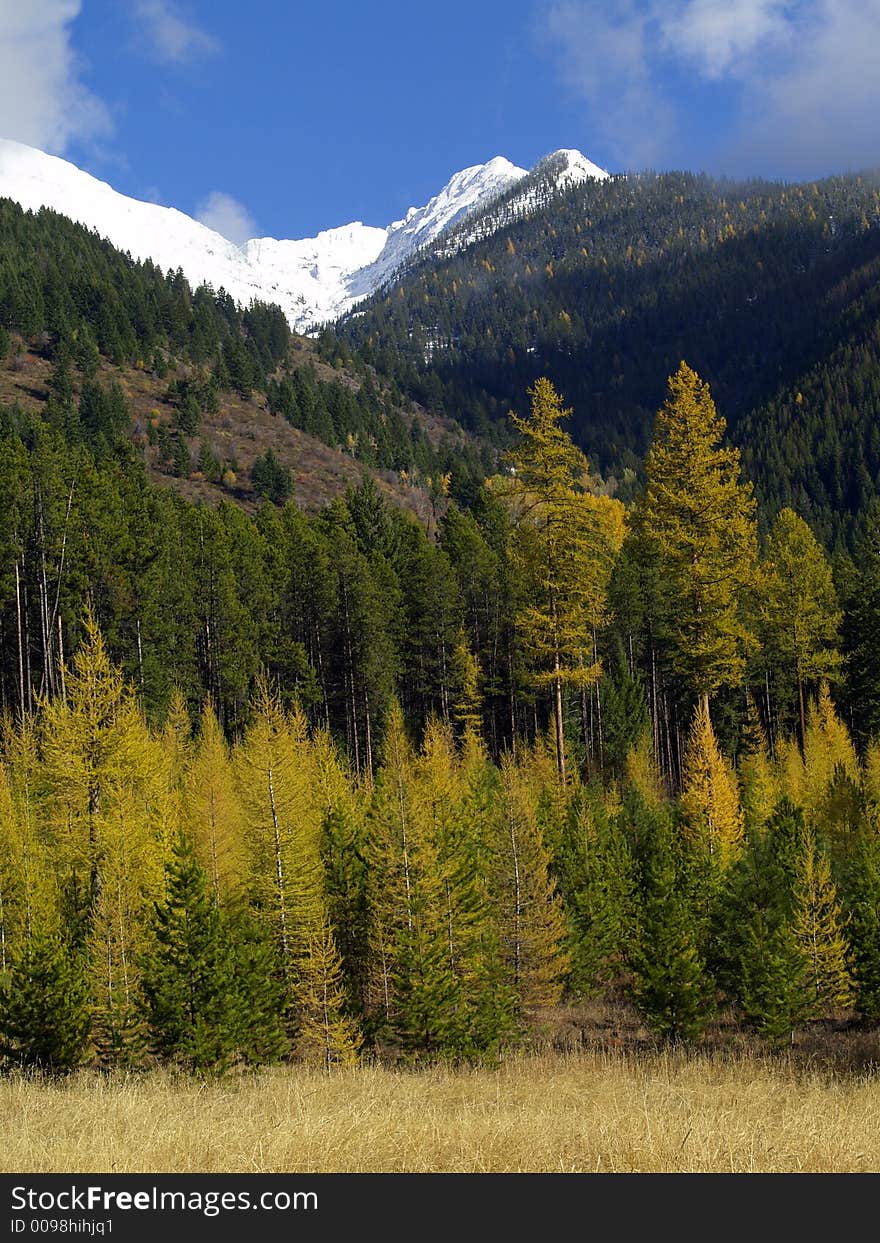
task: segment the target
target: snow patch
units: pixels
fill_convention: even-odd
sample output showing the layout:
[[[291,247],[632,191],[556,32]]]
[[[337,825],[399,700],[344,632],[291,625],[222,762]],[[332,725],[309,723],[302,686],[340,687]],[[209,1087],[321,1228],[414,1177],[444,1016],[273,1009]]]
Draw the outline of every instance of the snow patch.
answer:
[[[389,281],[418,253],[425,253],[439,237],[469,217],[478,215],[530,174],[500,156],[456,173],[424,207],[410,207],[404,217],[381,229],[357,221],[302,240],[253,239],[238,247],[215,231],[175,209],[131,199],[64,160],[11,140],[0,139],[0,196],[11,198],[28,211],[46,207],[90,228],[135,259],[152,261],[164,271],[181,269],[192,285],[204,283],[225,291],[244,306],[254,299],[280,304],[293,329],[303,332],[322,322],[334,320]],[[576,150],[560,150],[542,160],[532,172],[547,171],[557,188],[608,175]]]

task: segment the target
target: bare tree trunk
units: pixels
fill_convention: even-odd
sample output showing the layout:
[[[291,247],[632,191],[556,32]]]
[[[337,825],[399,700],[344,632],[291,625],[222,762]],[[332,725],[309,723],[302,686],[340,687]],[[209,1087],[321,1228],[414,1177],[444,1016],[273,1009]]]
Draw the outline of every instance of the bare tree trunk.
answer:
[[[590,769],[592,768],[592,741],[591,716],[591,708],[586,687],[582,687],[580,696],[581,704],[581,724],[585,758]]]
[[[64,653],[63,642],[62,619],[59,612],[57,619],[58,641],[59,671],[62,699],[65,706],[67,706],[66,683]]]
[[[59,610],[60,598],[66,555],[66,544],[73,497],[76,480],[71,485],[68,498],[63,529],[58,571],[55,587],[55,593],[51,617],[48,621],[47,629],[51,637],[54,632],[57,624],[59,643],[59,674],[62,685],[62,691],[66,704],[66,691],[64,687],[64,678],[61,621]]]
[[[806,728],[806,717],[804,685],[800,658],[798,658],[797,667],[797,674],[799,705],[800,745],[802,756],[805,750]]]
[[[562,785],[566,784],[566,763],[565,759],[562,684],[559,675],[559,663],[557,655],[554,671],[556,675],[554,683],[554,714],[558,773]]]
[[[660,742],[660,727],[658,693],[658,680],[656,652],[652,638],[651,643],[651,697],[653,742],[654,756],[657,763],[662,767],[662,760]]]
[[[509,693],[509,705],[511,736],[511,751],[512,757],[516,762],[517,754],[516,700],[514,687],[512,642],[508,636],[508,671]]]
[[[373,765],[372,742],[371,717],[368,694],[365,689],[364,694],[365,720],[366,775],[368,787],[372,790],[373,778]]]
[[[317,664],[323,702],[325,728],[330,731],[330,716],[329,699],[327,689],[326,674],[323,656],[320,631],[316,623],[313,627],[313,642],[314,660]]]
[[[140,619],[139,614],[136,619],[136,636],[138,660],[139,678],[140,690],[143,699],[145,689],[142,640]]]
[[[290,951],[287,922],[285,881],[281,848],[281,836],[275,796],[273,773],[271,767],[268,772],[268,789],[273,829],[273,837],[275,860],[276,882],[278,893],[282,956],[285,977],[289,977],[289,957]]]
[[[24,636],[25,664],[27,695],[27,706],[29,714],[33,712],[33,692],[30,650],[29,617],[27,590],[27,585],[25,582],[24,591],[24,623],[25,629]]]
[[[558,624],[556,598],[554,593],[551,597],[551,616],[553,631],[554,661],[554,680],[553,684],[555,729],[558,773],[562,785],[566,785],[566,770],[564,736],[563,703],[560,654],[559,647]]]
[[[769,669],[765,670],[765,699],[768,740],[770,745],[771,753],[775,752],[775,733],[773,724],[772,707],[770,689]]]
[[[17,558],[15,565],[16,599],[17,632],[18,646],[19,678],[19,694],[21,715],[23,720],[25,713],[25,690],[24,667],[24,655],[22,625],[21,590],[19,563]]]

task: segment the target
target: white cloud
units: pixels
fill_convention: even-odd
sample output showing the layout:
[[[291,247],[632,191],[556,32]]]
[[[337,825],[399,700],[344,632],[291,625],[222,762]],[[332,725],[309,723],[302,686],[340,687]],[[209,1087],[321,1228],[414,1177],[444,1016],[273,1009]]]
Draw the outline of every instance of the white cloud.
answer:
[[[81,67],[70,41],[70,27],[82,8],[79,0],[25,0],[0,0],[0,134],[55,153],[63,153],[72,141],[97,138],[109,134],[113,126],[107,108],[81,81]]]
[[[619,0],[547,0],[540,6],[544,36],[554,47],[562,81],[586,101],[590,124],[626,167],[676,163],[738,173],[805,176],[880,164],[880,136],[875,119],[880,111],[880,73],[876,70],[880,36],[880,0]],[[726,132],[699,137],[688,133],[688,117],[676,107],[674,95],[683,75],[704,90],[725,89],[719,114],[726,116]]]
[[[664,151],[674,120],[673,110],[651,80],[648,51],[652,38],[652,13],[630,0],[611,6],[603,0],[557,0],[548,7],[545,37],[557,46],[561,75],[567,87],[587,101],[594,126],[626,167],[645,167]]]
[[[791,12],[794,7],[788,0],[692,0],[683,3],[664,6],[660,20],[661,35],[666,48],[670,53],[691,61],[704,76],[710,79],[718,79],[729,73],[750,73],[750,63],[756,56],[779,51],[790,42],[792,34]]]
[[[880,54],[880,0],[821,0],[806,7],[810,10],[802,26],[796,54],[792,54],[776,69],[755,82],[744,102],[736,155],[740,166],[755,158],[763,168],[775,162],[782,174],[793,176],[880,166],[880,74],[877,67]]]
[[[203,224],[239,246],[256,235],[256,224],[247,209],[233,197],[223,192],[214,191],[196,208],[196,218]]]
[[[216,54],[220,49],[219,40],[183,15],[173,0],[134,0],[133,13],[148,41],[151,54],[163,64],[185,64],[202,57]]]

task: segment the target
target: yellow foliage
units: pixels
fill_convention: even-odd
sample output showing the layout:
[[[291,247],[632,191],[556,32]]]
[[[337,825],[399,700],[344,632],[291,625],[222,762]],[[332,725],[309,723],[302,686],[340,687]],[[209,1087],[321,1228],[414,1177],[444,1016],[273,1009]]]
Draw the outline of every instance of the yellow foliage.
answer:
[[[659,807],[665,799],[665,791],[662,778],[654,756],[650,732],[646,730],[635,745],[627,752],[625,768],[627,784],[636,790],[646,805],[653,808]]]
[[[841,770],[856,784],[860,779],[860,771],[854,747],[847,729],[837,716],[830,694],[828,683],[823,681],[820,687],[818,698],[810,704],[804,743],[804,775],[802,802],[807,811],[815,815],[823,802],[836,771]]]
[[[275,692],[264,679],[257,688],[255,722],[235,750],[233,758],[243,810],[252,894],[258,899],[278,938],[288,982],[292,984],[311,938],[325,921],[325,902],[320,855],[320,835],[323,813],[303,714],[298,710],[286,715]]]
[[[739,776],[742,794],[742,803],[747,824],[752,827],[761,827],[767,822],[782,795],[777,769],[765,747],[757,751],[744,757],[739,764]]]
[[[306,1062],[319,1063],[327,1072],[338,1066],[349,1066],[355,1064],[362,1039],[356,1022],[345,1014],[346,1001],[341,962],[331,928],[326,922],[310,936],[307,951],[301,967],[301,981],[299,991],[299,1028],[296,1054]]]
[[[683,788],[680,803],[689,835],[697,842],[704,844],[710,855],[716,857],[722,868],[726,868],[741,851],[744,825],[736,779],[730,766],[719,749],[705,701],[700,699],[690,733],[684,760]]]
[[[781,793],[791,799],[795,804],[803,806],[806,792],[806,771],[800,749],[795,738],[791,737],[781,740],[777,745],[777,758],[776,771]]]
[[[510,980],[523,1012],[559,1002],[570,963],[566,942],[566,929],[561,900],[550,870],[550,854],[541,831],[535,797],[513,760],[507,755],[501,765],[503,807],[492,846],[491,897],[496,904],[503,949]]]
[[[183,820],[193,842],[196,853],[210,880],[218,903],[229,897],[240,884],[246,869],[246,854],[243,810],[227,745],[212,706],[209,701],[203,710],[197,747],[183,782]]]

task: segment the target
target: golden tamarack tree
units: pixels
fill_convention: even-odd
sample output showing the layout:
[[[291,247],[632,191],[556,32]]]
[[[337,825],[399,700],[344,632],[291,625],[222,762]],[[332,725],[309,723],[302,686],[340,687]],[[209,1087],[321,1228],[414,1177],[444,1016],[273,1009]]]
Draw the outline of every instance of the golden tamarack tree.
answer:
[[[708,854],[721,870],[725,870],[741,851],[744,824],[736,778],[732,769],[720,751],[704,700],[698,703],[686,750],[680,804],[686,830],[692,841]]]
[[[624,509],[618,501],[589,493],[588,461],[560,424],[571,415],[549,380],[540,377],[530,391],[531,409],[528,417],[510,416],[520,439],[507,456],[514,480],[503,487],[513,513],[512,552],[524,578],[525,596],[518,617],[521,639],[532,657],[534,685],[551,691],[558,770],[564,784],[566,774],[563,698],[565,688],[583,689],[594,684],[602,672],[596,649],[597,630],[605,618],[608,582],[624,533]]]
[[[740,478],[740,451],[722,444],[726,422],[717,412],[707,384],[684,362],[669,380],[667,397],[657,416],[653,441],[646,460],[646,489],[634,515],[634,528],[659,572],[661,622],[670,648],[672,668],[694,695],[708,706],[710,697],[722,687],[741,683],[747,656],[757,648],[747,605],[754,584],[758,558],[754,499],[751,485]]]

